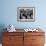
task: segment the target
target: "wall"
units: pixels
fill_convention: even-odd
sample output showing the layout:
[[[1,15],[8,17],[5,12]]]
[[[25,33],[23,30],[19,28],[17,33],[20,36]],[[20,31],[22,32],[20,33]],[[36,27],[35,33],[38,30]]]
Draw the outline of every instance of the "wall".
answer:
[[[46,18],[46,4],[45,6],[46,2],[45,0],[40,1],[42,0],[1,0],[1,11],[0,20],[0,24],[4,24],[6,26],[10,24],[12,24],[17,28],[27,28],[31,27],[29,28],[34,27],[42,27],[46,28],[46,20],[45,22]],[[31,7],[35,7],[35,22],[17,22],[17,7],[23,7],[21,6],[25,6],[29,7],[27,6]]]
[[[3,26],[3,28],[9,26],[7,25],[12,24],[17,28],[23,28],[21,29],[26,28],[35,28],[39,27],[43,29],[44,29],[45,33],[46,31],[46,7],[45,3],[46,5],[46,0],[0,0],[0,28],[1,26],[0,30],[0,32]],[[35,22],[17,22],[17,7],[22,7],[22,6],[26,7],[24,6],[31,7],[35,7]]]

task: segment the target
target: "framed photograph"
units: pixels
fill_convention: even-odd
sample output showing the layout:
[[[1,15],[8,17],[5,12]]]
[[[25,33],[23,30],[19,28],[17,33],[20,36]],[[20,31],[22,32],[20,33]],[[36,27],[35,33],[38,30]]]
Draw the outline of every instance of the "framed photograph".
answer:
[[[35,7],[18,7],[17,10],[17,21],[28,22],[34,22],[35,20]]]

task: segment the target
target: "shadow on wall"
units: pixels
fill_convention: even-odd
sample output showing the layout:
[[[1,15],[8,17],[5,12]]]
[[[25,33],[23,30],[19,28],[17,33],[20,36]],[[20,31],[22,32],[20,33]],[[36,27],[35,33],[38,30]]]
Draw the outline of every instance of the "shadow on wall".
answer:
[[[3,24],[0,24],[0,43],[2,43],[2,38],[3,34],[1,34],[7,30],[5,30],[3,29],[7,27]]]

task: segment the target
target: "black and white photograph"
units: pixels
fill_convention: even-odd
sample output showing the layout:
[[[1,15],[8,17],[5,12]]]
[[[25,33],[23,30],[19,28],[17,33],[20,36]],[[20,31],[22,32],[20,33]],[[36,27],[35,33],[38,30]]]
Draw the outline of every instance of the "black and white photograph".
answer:
[[[26,21],[24,22],[28,21],[26,22],[31,21],[29,22],[35,21],[35,8],[33,7],[18,7],[17,10],[17,20],[20,21]]]

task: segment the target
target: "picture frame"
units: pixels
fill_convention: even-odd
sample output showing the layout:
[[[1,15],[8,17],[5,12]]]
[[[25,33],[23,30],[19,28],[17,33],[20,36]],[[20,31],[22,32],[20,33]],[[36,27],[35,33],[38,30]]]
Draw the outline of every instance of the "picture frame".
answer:
[[[34,22],[35,20],[35,7],[18,7],[17,10],[17,21],[20,22],[18,21],[23,22]]]

